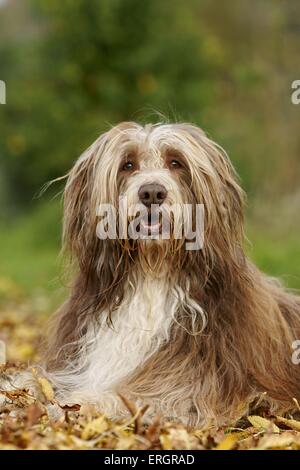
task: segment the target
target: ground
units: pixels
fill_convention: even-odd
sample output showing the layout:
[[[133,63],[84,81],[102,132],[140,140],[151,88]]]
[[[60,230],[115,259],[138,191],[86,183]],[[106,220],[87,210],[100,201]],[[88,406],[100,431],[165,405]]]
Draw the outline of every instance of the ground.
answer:
[[[34,364],[38,362],[38,347],[41,334],[47,321],[49,307],[46,299],[41,295],[26,301],[19,292],[17,287],[0,279],[0,347],[0,359],[3,363],[0,367],[0,449],[169,449],[224,449],[300,449],[300,420],[296,420],[295,416],[281,417],[269,415],[267,410],[262,410],[260,415],[245,416],[229,427],[223,428],[208,427],[204,429],[190,429],[174,423],[162,424],[157,416],[150,425],[143,424],[143,409],[139,409],[122,397],[129,411],[128,419],[118,422],[113,422],[90,406],[61,407],[55,399],[52,387],[40,374]],[[25,389],[7,388],[8,377],[26,370],[29,366],[35,375],[36,389],[34,393]],[[6,361],[4,357],[4,343],[6,347]]]

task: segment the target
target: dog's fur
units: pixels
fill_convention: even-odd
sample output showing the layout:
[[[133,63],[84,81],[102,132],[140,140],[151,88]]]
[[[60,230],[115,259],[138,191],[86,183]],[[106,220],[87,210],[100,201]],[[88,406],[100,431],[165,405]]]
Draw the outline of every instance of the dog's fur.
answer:
[[[104,413],[120,417],[125,411],[118,392],[139,403],[149,404],[152,412],[167,418],[178,419],[197,426],[214,419],[220,422],[232,419],[241,414],[255,397],[264,391],[272,409],[285,410],[292,407],[294,398],[300,397],[300,367],[292,364],[292,342],[300,336],[300,298],[284,290],[279,283],[265,276],[246,257],[243,250],[243,194],[226,153],[195,126],[188,124],[164,124],[141,126],[130,121],[118,125],[99,137],[79,159],[69,173],[64,196],[64,244],[75,260],[78,272],[69,298],[59,310],[49,336],[46,353],[48,374],[56,387],[58,399],[66,403],[95,403]],[[161,183],[169,190],[165,204],[203,203],[205,208],[204,248],[197,251],[186,251],[181,240],[147,241],[127,240],[100,240],[96,234],[98,204],[116,203],[120,194],[126,194],[129,200],[136,202],[139,185],[153,181]],[[133,170],[128,172],[122,170],[125,159],[135,162]],[[174,157],[182,165],[173,170],[168,163]]]

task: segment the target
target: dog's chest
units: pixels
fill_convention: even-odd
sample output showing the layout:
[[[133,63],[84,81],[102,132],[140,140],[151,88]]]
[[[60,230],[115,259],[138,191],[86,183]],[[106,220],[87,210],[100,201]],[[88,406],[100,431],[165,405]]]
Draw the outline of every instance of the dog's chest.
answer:
[[[172,319],[176,313],[178,303],[176,298],[164,280],[146,279],[142,284],[136,285],[133,295],[128,288],[128,294],[119,308],[113,315],[113,329],[105,325],[98,331],[96,340],[89,358],[89,373],[91,382],[96,380],[99,389],[106,390],[119,383],[130,374],[149,357],[160,348],[163,343],[169,339],[169,332]]]

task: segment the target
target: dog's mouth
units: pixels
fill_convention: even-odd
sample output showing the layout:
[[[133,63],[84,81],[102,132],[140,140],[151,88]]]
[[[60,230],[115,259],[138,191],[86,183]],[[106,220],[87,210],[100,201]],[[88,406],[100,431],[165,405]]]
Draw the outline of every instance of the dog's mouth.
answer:
[[[135,215],[127,216],[128,230],[128,235],[130,239],[153,240],[167,240],[172,238],[174,229],[174,220],[172,214],[170,214],[167,207],[158,207],[156,208],[152,206],[150,209],[146,207],[140,211],[139,209]]]
[[[140,234],[144,237],[148,237],[160,235],[162,232],[162,224],[161,215],[159,212],[155,212],[150,210],[148,210],[146,214],[141,218],[139,226],[139,230]]]

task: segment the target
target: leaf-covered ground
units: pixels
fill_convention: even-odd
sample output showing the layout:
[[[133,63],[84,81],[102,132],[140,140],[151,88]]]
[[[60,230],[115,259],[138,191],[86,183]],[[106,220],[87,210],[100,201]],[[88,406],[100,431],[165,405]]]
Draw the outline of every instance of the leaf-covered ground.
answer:
[[[0,449],[7,449],[182,449],[300,449],[300,421],[291,416],[283,418],[269,415],[265,409],[260,416],[248,416],[225,428],[190,429],[174,423],[162,424],[158,418],[146,426],[143,422],[143,410],[138,409],[124,398],[129,411],[128,419],[118,422],[113,422],[90,406],[68,408],[60,406],[56,401],[51,386],[32,365],[38,361],[37,347],[47,319],[47,311],[49,307],[44,296],[36,296],[34,301],[25,301],[15,286],[0,279],[0,336],[3,358],[3,344],[6,344],[6,362],[0,366]],[[35,391],[8,386],[11,377],[22,372],[32,366],[35,379]]]

